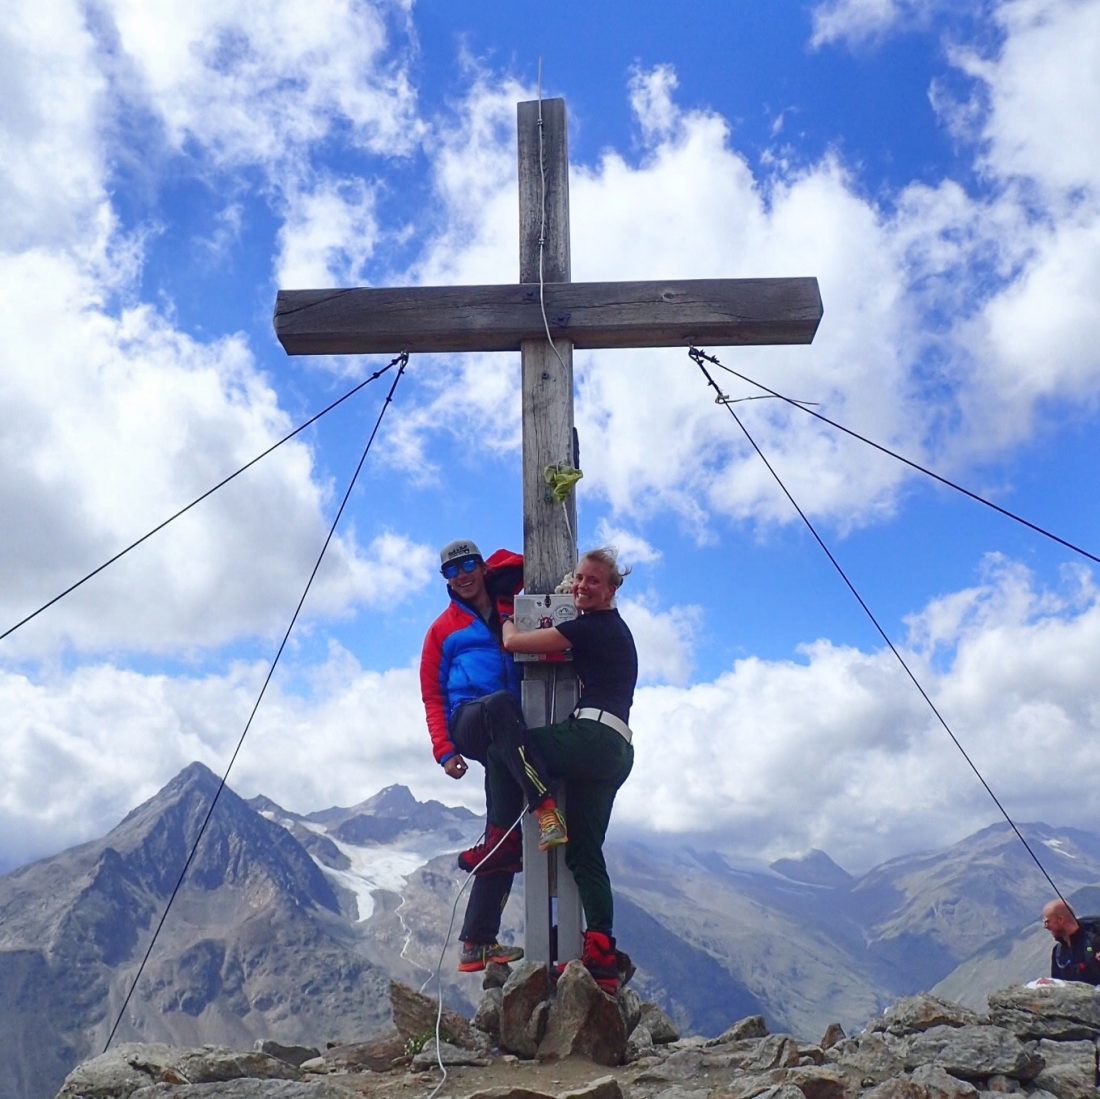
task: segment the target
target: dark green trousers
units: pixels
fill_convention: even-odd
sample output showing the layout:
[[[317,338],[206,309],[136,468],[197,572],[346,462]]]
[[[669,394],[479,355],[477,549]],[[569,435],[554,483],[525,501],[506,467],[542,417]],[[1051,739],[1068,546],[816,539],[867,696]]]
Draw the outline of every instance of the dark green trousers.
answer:
[[[629,775],[633,765],[633,748],[618,732],[596,721],[570,717],[554,725],[527,730],[524,738],[532,750],[527,757],[536,757],[549,773],[548,777],[563,782],[565,794],[565,812],[569,841],[565,848],[565,861],[574,876],[584,911],[587,929],[611,934],[613,925],[613,896],[602,849],[616,793]],[[501,745],[496,741],[489,752],[491,772],[500,760]]]

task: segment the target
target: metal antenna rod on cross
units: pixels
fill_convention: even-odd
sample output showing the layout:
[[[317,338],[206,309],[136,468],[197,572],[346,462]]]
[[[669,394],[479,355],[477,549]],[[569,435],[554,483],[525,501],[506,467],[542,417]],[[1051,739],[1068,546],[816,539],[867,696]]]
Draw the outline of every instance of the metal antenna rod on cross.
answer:
[[[543,470],[561,461],[577,465],[574,444],[572,349],[701,345],[809,344],[823,315],[816,278],[721,279],[650,282],[571,283],[570,260],[567,125],[564,99],[518,103],[520,283],[494,286],[278,291],[274,319],[275,333],[288,354],[370,354],[402,352],[521,351],[522,384],[525,591],[538,594],[551,592],[577,560],[575,499],[568,499],[568,517],[549,495]],[[524,828],[526,957],[540,961],[564,961],[580,955],[582,923],[579,895],[558,849],[539,854],[532,828]],[[568,715],[576,701],[576,682],[568,665],[526,664],[523,713],[531,727]],[[542,238],[542,294],[554,347],[547,341],[540,301],[540,234]]]

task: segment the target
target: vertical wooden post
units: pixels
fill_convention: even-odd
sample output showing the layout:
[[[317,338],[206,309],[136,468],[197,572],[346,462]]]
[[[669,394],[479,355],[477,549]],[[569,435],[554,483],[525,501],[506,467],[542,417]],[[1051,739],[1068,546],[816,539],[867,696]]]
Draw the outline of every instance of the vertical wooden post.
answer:
[[[562,461],[574,464],[572,345],[568,340],[527,340],[521,344],[525,584],[527,593],[550,593],[576,562],[576,505],[572,494],[564,507],[553,500],[543,477],[546,467]],[[567,126],[564,99],[552,99],[517,104],[520,236],[520,283],[570,282]],[[524,831],[526,957],[538,961],[566,960],[579,956],[582,925],[579,898],[560,849],[545,855],[537,851],[537,831],[526,820]],[[572,665],[528,663],[525,669],[523,700],[525,718],[532,727],[560,720],[572,710],[578,694]],[[556,945],[550,938],[556,923]]]

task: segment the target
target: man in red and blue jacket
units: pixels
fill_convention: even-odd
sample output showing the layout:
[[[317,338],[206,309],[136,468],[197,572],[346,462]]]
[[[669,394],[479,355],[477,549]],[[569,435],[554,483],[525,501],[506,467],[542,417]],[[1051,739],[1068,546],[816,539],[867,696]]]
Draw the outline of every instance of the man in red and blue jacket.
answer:
[[[429,628],[423,646],[420,669],[422,696],[435,759],[452,779],[463,779],[468,769],[467,758],[485,764],[494,734],[524,728],[520,697],[521,670],[501,645],[500,613],[508,611],[523,582],[523,555],[500,549],[485,560],[474,542],[457,539],[441,550],[441,573],[447,583],[450,604]],[[463,948],[458,969],[465,972],[479,971],[492,961],[506,963],[522,958],[521,948],[502,946],[497,940],[501,918],[516,873],[522,869],[522,837],[517,822],[525,808],[521,789],[505,774],[492,782],[486,770],[487,825],[484,841],[458,855],[459,867],[475,875],[461,934]]]

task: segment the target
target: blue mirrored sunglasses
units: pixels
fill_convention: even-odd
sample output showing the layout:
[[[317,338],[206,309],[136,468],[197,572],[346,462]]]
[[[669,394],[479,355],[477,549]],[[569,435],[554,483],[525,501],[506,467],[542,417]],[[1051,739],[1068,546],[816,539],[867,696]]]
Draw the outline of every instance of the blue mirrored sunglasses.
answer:
[[[475,557],[467,557],[458,562],[450,562],[442,567],[441,570],[443,577],[449,580],[457,577],[460,571],[464,573],[469,574],[473,572],[481,562],[479,558]]]

